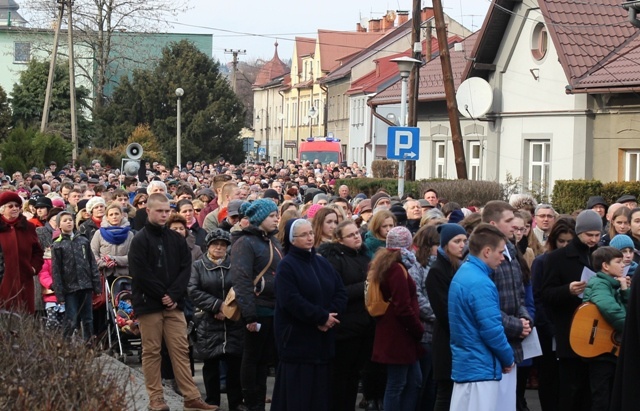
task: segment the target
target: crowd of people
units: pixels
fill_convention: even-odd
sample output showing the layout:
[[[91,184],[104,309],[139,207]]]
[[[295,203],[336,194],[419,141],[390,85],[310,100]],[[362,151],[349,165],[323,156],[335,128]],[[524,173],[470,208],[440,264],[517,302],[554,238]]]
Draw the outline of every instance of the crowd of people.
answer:
[[[440,199],[435,189],[399,198],[381,189],[369,197],[336,184],[337,180],[367,176],[359,165],[281,162],[236,167],[222,159],[216,163],[188,162],[183,170],[149,162],[140,176],[125,176],[94,161],[90,167],[50,166],[8,176],[0,168],[0,308],[41,314],[47,327],[95,348],[96,336],[107,328],[99,300],[104,299],[105,286],[124,276],[131,276],[131,302],[142,343],[142,366],[151,411],[169,410],[163,398],[163,380],[172,380],[184,399],[184,410],[216,410],[225,392],[230,410],[264,410],[268,401],[272,410],[427,410],[527,410],[525,388],[537,387],[542,410],[632,410],[638,402],[638,325],[636,308],[640,286],[631,281],[640,257],[640,209],[634,196],[625,195],[609,206],[602,197],[593,197],[573,215],[558,215],[550,204],[539,204],[528,194],[513,195],[510,201],[463,204]],[[619,351],[585,359],[575,353],[569,339],[574,311],[583,302],[592,302],[623,339]],[[382,316],[372,317],[365,307],[365,291],[370,283],[378,284],[388,307]],[[193,379],[193,359],[203,361],[204,401]],[[542,355],[528,355],[522,341],[537,337]],[[274,393],[266,392],[270,367],[276,368]]]

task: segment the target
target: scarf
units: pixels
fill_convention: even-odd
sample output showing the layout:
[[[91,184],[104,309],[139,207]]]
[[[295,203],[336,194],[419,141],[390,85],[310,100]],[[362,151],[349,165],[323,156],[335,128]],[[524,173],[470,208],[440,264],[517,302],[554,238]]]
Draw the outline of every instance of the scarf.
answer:
[[[115,245],[119,245],[125,242],[131,229],[130,226],[123,227],[119,226],[113,226],[109,227],[101,227],[100,232],[103,238],[108,242]]]

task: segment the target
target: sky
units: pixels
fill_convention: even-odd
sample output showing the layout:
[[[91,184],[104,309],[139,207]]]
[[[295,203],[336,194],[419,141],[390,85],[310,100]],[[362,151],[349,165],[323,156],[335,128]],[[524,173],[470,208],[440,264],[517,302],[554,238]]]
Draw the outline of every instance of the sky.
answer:
[[[274,52],[274,42],[278,41],[278,54],[282,60],[291,59],[295,36],[316,37],[318,29],[354,31],[358,22],[362,20],[364,27],[369,19],[382,17],[387,10],[411,10],[412,0],[260,0],[190,0],[191,9],[177,16],[172,23],[172,32],[213,34],[213,55],[224,65],[232,60],[232,54],[225,54],[225,49],[246,50],[246,55],[241,55],[239,59],[249,62],[261,59],[270,60]],[[480,29],[491,0],[442,0],[445,13],[473,31]],[[432,7],[432,0],[422,0],[422,7]]]

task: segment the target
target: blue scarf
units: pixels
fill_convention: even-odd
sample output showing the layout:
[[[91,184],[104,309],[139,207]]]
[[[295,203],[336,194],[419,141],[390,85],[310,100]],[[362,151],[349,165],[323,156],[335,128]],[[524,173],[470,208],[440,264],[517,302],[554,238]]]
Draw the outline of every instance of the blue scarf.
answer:
[[[125,242],[131,229],[130,226],[123,227],[119,226],[113,226],[109,227],[101,227],[100,232],[103,238],[108,242],[115,245],[119,245]]]

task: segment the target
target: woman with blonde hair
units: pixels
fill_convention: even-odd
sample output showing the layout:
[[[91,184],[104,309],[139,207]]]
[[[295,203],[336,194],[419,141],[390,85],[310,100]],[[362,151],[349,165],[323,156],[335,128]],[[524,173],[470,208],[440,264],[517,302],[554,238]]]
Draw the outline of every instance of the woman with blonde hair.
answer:
[[[106,208],[104,217],[101,223],[100,229],[96,231],[91,241],[91,248],[96,260],[98,268],[105,277],[111,282],[120,276],[129,274],[128,252],[134,235],[131,231],[129,220],[123,212],[120,204],[116,202],[112,202]]]
[[[607,233],[601,237],[599,246],[608,246],[612,238],[619,234],[624,234],[631,235],[630,231],[631,227],[630,224],[631,210],[626,207],[619,207],[613,214],[609,225],[609,229]]]
[[[338,220],[338,224],[347,219],[347,215],[342,207],[335,203],[331,203],[326,206],[327,208],[335,210],[337,214]]]
[[[397,223],[396,217],[394,215],[391,211],[382,209],[375,212],[368,224],[368,230],[364,237],[365,245],[367,246],[369,258],[372,258],[376,251],[380,248],[385,247],[387,234]]]
[[[280,220],[278,224],[278,232],[275,237],[281,242],[279,243],[284,244],[285,227],[288,220],[300,218],[300,215],[298,211],[293,209],[285,210],[281,213]]]
[[[322,207],[315,215],[312,222],[312,225],[314,233],[314,247],[318,247],[322,243],[327,242],[331,242],[333,238],[333,233],[338,223],[338,212],[334,209],[327,207]]]

